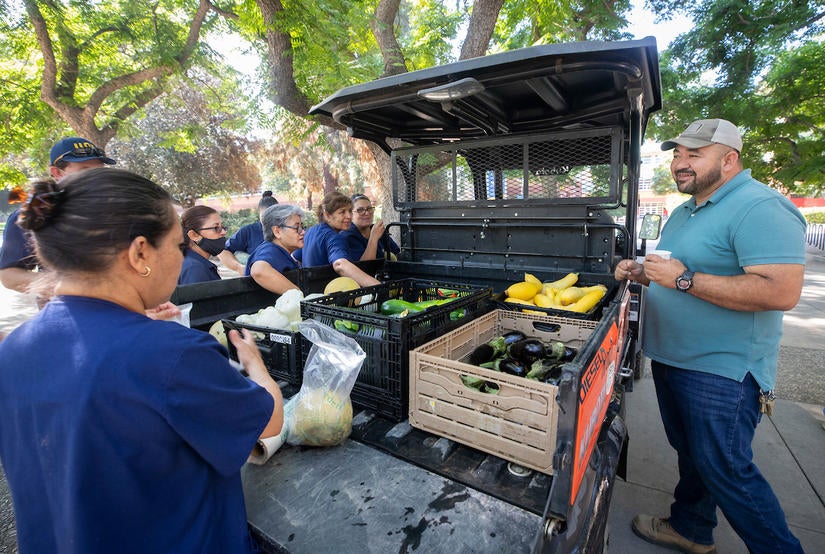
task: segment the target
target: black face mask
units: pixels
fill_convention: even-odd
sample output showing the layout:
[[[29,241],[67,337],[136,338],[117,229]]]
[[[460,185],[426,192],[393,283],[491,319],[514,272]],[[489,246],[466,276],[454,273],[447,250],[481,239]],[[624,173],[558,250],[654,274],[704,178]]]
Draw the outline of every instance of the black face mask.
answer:
[[[216,256],[225,249],[226,242],[226,238],[222,237],[217,239],[211,239],[204,237],[200,241],[196,243],[199,247],[212,256]]]

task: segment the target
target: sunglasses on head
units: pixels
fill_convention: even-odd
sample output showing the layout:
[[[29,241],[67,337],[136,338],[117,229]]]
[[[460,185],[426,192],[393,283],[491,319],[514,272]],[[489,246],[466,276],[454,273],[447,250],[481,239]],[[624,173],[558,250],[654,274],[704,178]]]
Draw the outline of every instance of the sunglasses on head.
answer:
[[[83,158],[91,158],[95,157],[98,158],[105,157],[105,152],[102,150],[94,146],[83,146],[81,147],[75,147],[71,150],[63,153],[54,160],[53,164],[59,161],[66,156],[70,155]]]

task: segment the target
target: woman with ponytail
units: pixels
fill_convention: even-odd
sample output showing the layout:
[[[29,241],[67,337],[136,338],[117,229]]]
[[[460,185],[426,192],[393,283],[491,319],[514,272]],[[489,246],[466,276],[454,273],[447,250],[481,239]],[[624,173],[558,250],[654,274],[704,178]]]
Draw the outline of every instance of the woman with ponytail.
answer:
[[[17,221],[33,238],[36,252],[54,283],[54,296],[36,316],[13,330],[0,344],[0,455],[14,503],[18,544],[20,552],[254,552],[247,524],[240,470],[258,439],[278,435],[284,419],[281,391],[266,370],[252,333],[228,332],[247,377],[229,364],[226,349],[207,333],[172,322],[151,320],[145,312],[167,302],[176,286],[186,247],[180,224],[168,192],[151,181],[123,170],[103,168],[70,175],[59,181],[37,182]]]

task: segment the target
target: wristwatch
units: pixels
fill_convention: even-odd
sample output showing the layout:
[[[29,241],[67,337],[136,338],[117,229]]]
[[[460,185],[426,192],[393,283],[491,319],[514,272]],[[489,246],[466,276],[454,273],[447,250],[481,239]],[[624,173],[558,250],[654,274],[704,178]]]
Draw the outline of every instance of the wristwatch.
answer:
[[[688,290],[692,288],[694,284],[693,282],[694,272],[689,270],[685,270],[680,276],[676,278],[675,282],[677,290],[687,293]]]

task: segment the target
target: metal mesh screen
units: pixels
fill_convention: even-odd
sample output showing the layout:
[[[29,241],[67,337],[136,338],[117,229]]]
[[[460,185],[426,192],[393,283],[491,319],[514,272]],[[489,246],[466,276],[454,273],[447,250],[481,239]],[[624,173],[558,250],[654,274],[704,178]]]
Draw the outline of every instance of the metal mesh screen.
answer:
[[[619,167],[621,136],[613,129],[604,130],[526,137],[519,139],[477,141],[397,150],[393,153],[394,159],[396,198],[400,203],[420,203],[486,200],[589,198],[603,198],[613,195],[619,176],[611,173],[611,168]]]

